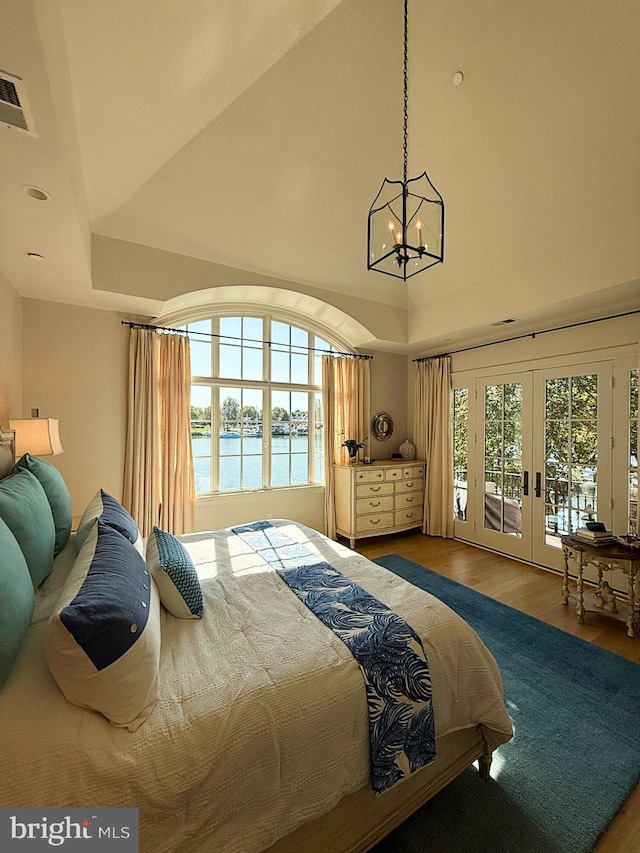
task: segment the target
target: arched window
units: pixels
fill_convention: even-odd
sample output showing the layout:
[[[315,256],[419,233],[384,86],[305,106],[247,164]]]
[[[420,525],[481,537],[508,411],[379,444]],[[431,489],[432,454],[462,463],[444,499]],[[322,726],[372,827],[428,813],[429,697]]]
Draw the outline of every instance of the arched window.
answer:
[[[195,475],[197,496],[324,483],[323,426],[321,383],[321,353],[346,349],[338,342],[329,340],[326,334],[274,316],[252,312],[215,315],[182,324],[190,335],[192,370],[191,417]]]

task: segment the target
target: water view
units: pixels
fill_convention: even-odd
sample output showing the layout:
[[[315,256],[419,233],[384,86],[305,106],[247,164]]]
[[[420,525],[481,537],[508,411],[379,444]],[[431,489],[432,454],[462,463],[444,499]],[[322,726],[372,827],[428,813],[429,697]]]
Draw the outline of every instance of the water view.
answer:
[[[223,430],[218,439],[220,467],[220,491],[259,488],[263,488],[263,439],[261,435],[249,433],[243,435],[233,430]],[[310,444],[308,434],[279,434],[275,433],[270,438],[271,466],[271,486],[303,485],[309,482],[308,472]],[[196,489],[196,493],[207,493],[212,491],[211,472],[212,439],[210,434],[196,434],[192,435]],[[313,436],[314,454],[314,482],[324,482],[323,434],[317,430]]]

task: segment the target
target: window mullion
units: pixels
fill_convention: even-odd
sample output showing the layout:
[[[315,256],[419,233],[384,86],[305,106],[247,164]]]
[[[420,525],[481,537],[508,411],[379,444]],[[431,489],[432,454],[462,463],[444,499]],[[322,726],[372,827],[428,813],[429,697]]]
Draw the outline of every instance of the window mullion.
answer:
[[[205,358],[202,347],[193,365],[204,374],[210,362],[210,376],[192,376],[192,385],[209,388],[211,403],[211,445],[208,480],[212,494],[251,490],[261,471],[261,487],[267,489],[322,482],[322,471],[318,469],[322,458],[322,447],[315,446],[321,436],[316,434],[316,402],[321,399],[321,380],[316,374],[316,348],[320,344],[330,350],[335,346],[293,319],[249,311],[245,313],[227,311],[207,318],[212,338],[209,360]],[[227,418],[223,418],[222,408],[227,396],[238,397],[239,411],[236,428],[239,432],[239,448],[234,437],[228,437],[222,442],[220,432]],[[262,399],[262,436],[259,443],[252,429],[245,429],[244,411],[253,406],[258,411]],[[281,405],[288,414],[288,421],[280,426],[272,417],[273,410]],[[200,463],[204,485],[205,462],[203,456]],[[259,452],[262,459],[261,467],[256,464]],[[272,434],[274,427],[278,435],[274,438]],[[261,369],[256,363],[261,357]],[[260,421],[251,420],[247,426]],[[252,419],[260,418],[255,412]]]

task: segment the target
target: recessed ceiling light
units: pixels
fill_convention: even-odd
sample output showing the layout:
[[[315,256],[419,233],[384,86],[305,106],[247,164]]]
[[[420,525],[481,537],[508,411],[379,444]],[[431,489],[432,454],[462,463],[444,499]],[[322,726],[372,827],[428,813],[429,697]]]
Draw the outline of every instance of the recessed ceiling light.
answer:
[[[464,78],[463,72],[461,71],[457,71],[453,76],[453,85],[458,86],[462,85]]]
[[[32,185],[24,185],[23,189],[26,194],[35,199],[40,201],[49,200],[51,197],[50,193],[43,189]]]
[[[44,256],[38,253],[33,252],[29,252],[27,253],[26,253],[28,258],[32,259],[37,261],[44,260]]]

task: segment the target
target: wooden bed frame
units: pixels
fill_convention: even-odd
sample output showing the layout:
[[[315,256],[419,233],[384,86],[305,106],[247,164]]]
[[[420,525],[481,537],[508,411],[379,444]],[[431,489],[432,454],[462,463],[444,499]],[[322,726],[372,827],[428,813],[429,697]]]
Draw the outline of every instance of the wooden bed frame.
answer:
[[[482,778],[489,778],[492,755],[479,727],[451,733],[437,740],[437,756],[434,762],[396,785],[381,795],[375,795],[368,785],[341,799],[330,812],[302,826],[267,849],[266,853],[351,853],[365,853],[465,770],[475,761],[479,761],[479,771]]]

